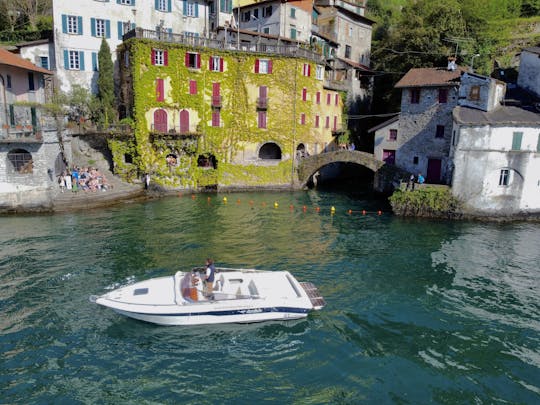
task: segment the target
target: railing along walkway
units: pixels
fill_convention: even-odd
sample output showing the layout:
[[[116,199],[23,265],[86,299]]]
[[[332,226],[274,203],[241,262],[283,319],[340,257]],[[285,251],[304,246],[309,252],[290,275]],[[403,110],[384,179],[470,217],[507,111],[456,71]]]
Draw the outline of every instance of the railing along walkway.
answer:
[[[224,50],[230,50],[241,51],[251,53],[261,53],[307,58],[319,63],[325,60],[323,55],[301,47],[297,45],[269,44],[267,43],[243,43],[237,44],[220,40],[205,37],[171,33],[164,31],[156,31],[136,28],[124,34],[123,39],[125,41],[131,38],[148,39],[164,42],[176,43],[198,47],[203,47]]]

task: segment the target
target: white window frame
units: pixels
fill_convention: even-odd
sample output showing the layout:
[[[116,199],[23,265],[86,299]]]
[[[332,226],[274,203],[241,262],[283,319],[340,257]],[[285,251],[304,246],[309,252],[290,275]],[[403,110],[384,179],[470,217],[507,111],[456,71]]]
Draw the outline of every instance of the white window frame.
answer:
[[[269,72],[269,59],[259,59],[259,69],[258,73],[261,74],[268,74]]]
[[[155,57],[154,61],[154,65],[159,66],[164,66],[164,59],[165,51],[160,49],[155,49],[154,52]]]
[[[319,80],[324,80],[324,67],[321,65],[317,65],[316,68],[316,79]]]
[[[221,57],[219,56],[211,56],[212,60],[212,71],[216,72],[220,72],[221,61]]]
[[[67,18],[67,33],[70,34],[77,34],[79,33],[78,20],[78,16],[68,15]]]
[[[74,50],[70,50],[68,51],[69,65],[69,70],[80,70],[80,55],[79,51]]]
[[[186,6],[186,16],[193,17],[197,16],[196,15],[196,6],[195,2],[189,1],[187,1]]]
[[[502,187],[506,187],[509,186],[511,178],[511,173],[510,169],[505,168],[500,170],[499,181],[498,185]]]
[[[97,18],[93,21],[95,21],[95,31],[96,37],[103,38],[106,36],[106,21],[103,19],[99,19]]]
[[[168,7],[167,0],[158,0],[157,4],[158,6],[157,10],[159,11],[166,12],[168,11]]]

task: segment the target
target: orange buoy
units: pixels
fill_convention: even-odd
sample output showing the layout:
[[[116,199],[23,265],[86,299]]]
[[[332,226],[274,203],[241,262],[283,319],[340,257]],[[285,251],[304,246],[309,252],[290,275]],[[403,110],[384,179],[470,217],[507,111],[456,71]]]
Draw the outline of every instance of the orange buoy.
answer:
[[[349,216],[350,215],[352,214],[352,210],[350,208],[348,211]]]
[[[302,209],[303,209],[304,213],[305,212],[307,211],[307,207],[304,205]]]
[[[362,210],[362,215],[366,215],[366,210]]]
[[[289,208],[290,208],[291,211],[294,210],[294,206],[291,204]]]
[[[241,203],[240,199],[237,199],[237,204],[240,204]]]
[[[266,203],[264,202],[262,202],[262,206],[265,207],[266,205]]]
[[[315,211],[316,209],[316,212],[320,212],[320,207],[316,207]]]
[[[191,198],[194,200],[196,198],[194,193],[193,195],[192,193]]]
[[[382,212],[380,209],[377,213],[379,214],[377,215],[381,215],[382,213]]]
[[[207,197],[207,201],[210,202],[211,201],[211,197]]]
[[[253,200],[249,200],[249,204],[252,205],[254,204]]]

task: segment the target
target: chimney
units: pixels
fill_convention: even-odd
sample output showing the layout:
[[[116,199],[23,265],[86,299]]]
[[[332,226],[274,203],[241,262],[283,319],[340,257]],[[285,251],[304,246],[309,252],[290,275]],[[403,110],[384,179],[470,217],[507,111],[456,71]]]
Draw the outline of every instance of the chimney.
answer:
[[[456,70],[457,66],[456,65],[456,58],[454,57],[448,57],[448,62],[447,69],[448,71],[452,71]]]

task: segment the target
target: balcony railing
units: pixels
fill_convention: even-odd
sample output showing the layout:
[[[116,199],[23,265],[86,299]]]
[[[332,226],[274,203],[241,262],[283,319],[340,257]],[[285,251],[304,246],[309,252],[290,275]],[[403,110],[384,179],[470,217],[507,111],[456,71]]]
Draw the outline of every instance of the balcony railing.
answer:
[[[124,41],[132,38],[145,39],[150,39],[164,42],[185,44],[190,46],[211,48],[223,50],[231,50],[255,53],[277,54],[283,56],[292,56],[306,58],[320,63],[324,61],[323,55],[297,45],[292,45],[260,43],[244,43],[226,42],[222,40],[213,39],[205,37],[171,33],[163,31],[156,31],[136,28],[128,32],[123,37]]]
[[[33,143],[43,143],[42,133],[40,129],[31,125],[17,125],[13,126],[3,125],[0,131],[0,143],[12,142]]]
[[[212,96],[211,104],[212,102],[212,107],[222,107],[222,96]]]
[[[260,109],[264,110],[268,108],[268,98],[266,97],[261,97],[257,98],[257,108]]]

